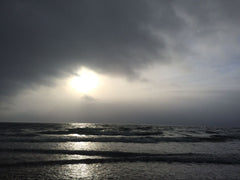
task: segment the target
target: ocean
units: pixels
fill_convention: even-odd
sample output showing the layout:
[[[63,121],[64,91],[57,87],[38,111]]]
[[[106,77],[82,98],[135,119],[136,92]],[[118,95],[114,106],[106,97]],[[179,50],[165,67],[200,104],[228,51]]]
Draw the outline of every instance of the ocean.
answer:
[[[104,124],[70,123],[66,124],[32,123],[0,123],[0,179],[6,180],[11,179],[19,179],[23,180],[34,179],[92,179],[145,179],[164,179],[168,180],[173,179],[220,179],[224,180],[228,179],[240,179],[240,128],[219,128],[197,127],[171,126],[141,125]]]

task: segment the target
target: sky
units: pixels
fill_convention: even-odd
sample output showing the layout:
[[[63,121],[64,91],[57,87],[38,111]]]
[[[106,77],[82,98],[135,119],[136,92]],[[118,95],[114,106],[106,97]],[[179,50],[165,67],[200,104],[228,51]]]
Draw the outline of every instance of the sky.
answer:
[[[1,24],[0,33],[0,122],[69,122],[110,123],[132,123],[170,125],[216,126],[233,127],[240,126],[240,20],[240,0],[210,0],[197,1],[189,0],[100,0],[38,0],[1,0],[0,5],[0,20]]]

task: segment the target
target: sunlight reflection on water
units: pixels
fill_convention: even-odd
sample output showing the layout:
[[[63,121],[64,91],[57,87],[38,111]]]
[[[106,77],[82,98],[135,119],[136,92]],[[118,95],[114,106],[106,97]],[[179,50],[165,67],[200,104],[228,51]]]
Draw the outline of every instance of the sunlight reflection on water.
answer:
[[[65,169],[64,170],[66,174],[66,176],[71,176],[68,178],[77,178],[75,177],[87,178],[94,177],[93,174],[93,169],[89,167],[92,167],[86,164],[79,164],[77,165],[67,165]]]
[[[221,177],[225,177],[221,179],[237,179],[239,176],[239,163],[238,159],[240,151],[239,147],[239,137],[240,130],[236,129],[227,130],[221,129],[212,129],[181,127],[161,127],[155,126],[121,125],[73,124],[42,124],[38,125],[32,124],[3,124],[0,128],[1,132],[0,139],[3,143],[0,143],[0,158],[2,165],[0,169],[0,179],[192,179],[202,175],[199,179],[215,179]],[[157,162],[149,161],[144,158],[139,163],[138,153],[150,153],[149,158],[154,154],[163,154],[164,160]],[[131,153],[135,153],[136,162],[128,162],[124,152]],[[152,143],[148,141],[157,137],[165,141]],[[193,141],[204,136],[213,141]],[[198,164],[199,161],[202,162],[209,157],[212,161],[208,163]],[[232,163],[233,160],[237,164],[231,165],[220,164],[223,162]],[[185,163],[185,157],[190,158],[191,162]],[[16,166],[8,166],[16,162],[20,163]],[[169,153],[176,154],[169,159]],[[183,137],[191,141],[181,141]],[[118,158],[122,161],[110,161],[115,159]],[[174,163],[165,163],[174,159]],[[141,141],[132,141],[134,138]],[[220,141],[214,141],[216,137]],[[120,141],[125,138],[127,141]]]

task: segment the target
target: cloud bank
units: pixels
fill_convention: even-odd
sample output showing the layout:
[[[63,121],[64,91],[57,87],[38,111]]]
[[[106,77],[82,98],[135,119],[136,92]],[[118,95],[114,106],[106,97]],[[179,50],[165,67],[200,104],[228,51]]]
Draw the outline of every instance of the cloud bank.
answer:
[[[239,32],[239,22],[240,14],[238,10],[240,2],[236,0],[230,1],[219,0],[194,2],[190,1],[165,1],[127,0],[119,1],[105,0],[101,1],[93,0],[49,1],[45,0],[41,1],[10,0],[1,2],[0,16],[1,24],[0,35],[1,39],[0,86],[0,95],[3,96],[32,85],[50,83],[51,78],[58,77],[66,73],[72,73],[78,66],[87,66],[99,72],[124,76],[130,78],[137,78],[139,69],[145,68],[155,62],[166,63],[182,60],[197,56],[204,58],[210,57],[214,59],[223,57],[230,58],[238,56],[235,45],[239,45],[239,41],[234,38]]]

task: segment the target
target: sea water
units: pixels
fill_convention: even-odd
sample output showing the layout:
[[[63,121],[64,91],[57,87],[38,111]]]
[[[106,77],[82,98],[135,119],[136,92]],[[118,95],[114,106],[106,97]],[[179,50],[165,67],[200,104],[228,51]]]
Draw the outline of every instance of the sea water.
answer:
[[[88,124],[80,123],[58,124],[16,123],[0,123],[0,179],[224,179],[240,179],[240,129],[236,128],[229,129],[223,128],[193,127],[173,126],[139,125]]]

